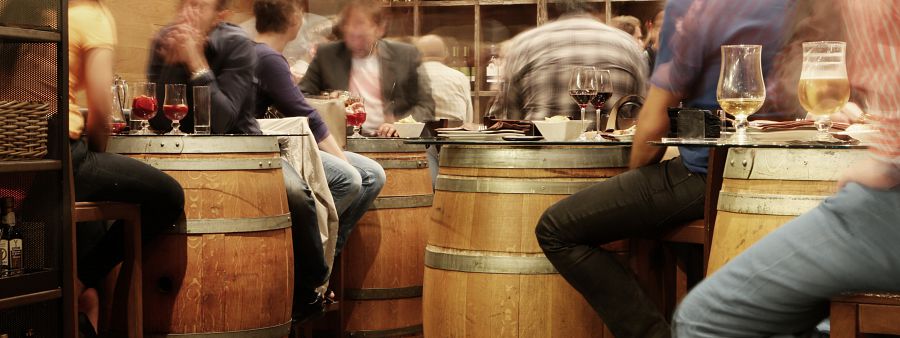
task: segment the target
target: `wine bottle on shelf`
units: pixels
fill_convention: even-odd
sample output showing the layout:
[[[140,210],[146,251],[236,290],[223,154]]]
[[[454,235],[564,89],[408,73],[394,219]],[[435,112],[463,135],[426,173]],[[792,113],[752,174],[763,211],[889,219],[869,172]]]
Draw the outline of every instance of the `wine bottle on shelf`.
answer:
[[[4,211],[3,222],[8,228],[7,244],[8,246],[7,252],[9,259],[8,275],[13,276],[21,274],[24,270],[23,251],[23,237],[16,225],[16,219],[13,207],[14,198],[6,197],[3,200]]]
[[[497,49],[496,45],[492,44],[490,46],[490,54],[488,63],[485,69],[486,82],[489,90],[498,90],[499,82],[499,70]]]
[[[470,83],[470,90],[474,91],[475,79],[475,75],[472,58],[470,57],[469,52],[468,46],[463,46],[463,66],[465,70],[463,73],[469,77]]]
[[[0,210],[0,278],[7,277],[9,274],[9,240],[8,227],[6,224],[5,219],[6,209],[4,205]]]

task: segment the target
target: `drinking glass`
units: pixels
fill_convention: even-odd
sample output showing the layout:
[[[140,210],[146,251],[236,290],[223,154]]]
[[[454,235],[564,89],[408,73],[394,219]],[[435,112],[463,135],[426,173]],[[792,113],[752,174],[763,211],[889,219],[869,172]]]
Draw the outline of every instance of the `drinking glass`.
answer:
[[[152,134],[148,128],[149,124],[148,121],[156,116],[158,108],[156,94],[156,84],[151,82],[139,82],[129,85],[132,92],[131,115],[132,121],[140,121],[141,127],[136,133],[142,135]]]
[[[815,125],[818,131],[813,141],[838,141],[827,132],[832,125],[830,114],[835,113],[848,102],[850,94],[850,87],[846,67],[846,43],[838,41],[803,42],[803,60],[799,84],[798,95],[801,106],[809,113],[816,117]]]
[[[598,83],[597,94],[591,99],[591,104],[595,107],[596,129],[599,133],[605,131],[605,127],[608,122],[608,118],[603,117],[608,115],[604,113],[602,111],[605,104],[610,98],[612,95],[613,90],[610,78],[610,70],[596,70],[596,76]],[[601,138],[598,134],[596,138]]]
[[[129,107],[127,85],[122,81],[117,79],[116,84],[111,86],[112,102],[112,108],[110,115],[110,127],[112,134],[117,134],[122,133],[128,123]]]
[[[180,120],[186,116],[188,112],[188,107],[186,104],[186,97],[185,93],[186,87],[184,84],[165,84],[165,98],[163,107],[163,111],[166,117],[171,120],[173,129],[167,135],[183,135],[180,129]]]
[[[347,115],[347,125],[353,127],[353,134],[347,138],[360,138],[364,137],[360,134],[360,130],[366,119],[366,114],[364,100],[360,95],[349,94],[345,100],[345,111]]]
[[[207,86],[192,86],[193,94],[194,130],[194,134],[199,135],[210,135],[210,124],[211,120],[210,111],[210,88]]]
[[[717,99],[719,104],[726,112],[735,116],[735,132],[730,141],[740,144],[747,143],[751,140],[746,131],[749,124],[747,118],[760,109],[765,100],[766,93],[761,64],[761,45],[723,45],[721,49],[722,57],[717,92]]]
[[[589,139],[586,134],[588,124],[585,117],[586,107],[596,95],[598,90],[597,71],[595,67],[589,66],[581,66],[575,68],[571,76],[569,84],[569,93],[576,102],[580,108],[580,115],[582,122],[582,133],[578,139],[582,141]]]

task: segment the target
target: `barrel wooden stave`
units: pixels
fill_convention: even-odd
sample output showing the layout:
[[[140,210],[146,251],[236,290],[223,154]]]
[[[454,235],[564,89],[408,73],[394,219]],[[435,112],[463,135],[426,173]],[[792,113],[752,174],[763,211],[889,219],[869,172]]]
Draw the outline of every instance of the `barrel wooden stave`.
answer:
[[[813,208],[823,200],[837,191],[836,181],[841,172],[865,157],[865,151],[857,149],[829,150],[810,149],[729,149],[726,168],[720,193],[707,273],[711,274],[758,241],[782,225]]]
[[[258,337],[283,337],[289,327],[294,278],[291,230],[288,223],[269,230],[247,229],[247,219],[282,218],[289,214],[277,145],[272,137],[270,149],[239,154],[240,148],[224,153],[201,153],[208,149],[204,144],[215,140],[183,138],[147,138],[148,152],[134,151],[137,138],[128,137],[118,144],[110,143],[113,150],[150,164],[198,162],[215,167],[218,160],[237,160],[261,164],[254,170],[219,168],[207,170],[162,169],[182,185],[185,195],[186,229],[196,229],[192,224],[197,221],[217,221],[237,232],[223,233],[167,233],[144,246],[144,327],[149,336],[172,334],[206,334],[216,332],[230,332],[240,336],[248,334],[236,332],[276,327],[281,327]],[[242,138],[236,141],[241,144],[269,143],[264,141]],[[162,150],[155,148],[158,144],[165,144]],[[222,137],[220,143],[231,139]]]
[[[403,296],[408,298],[366,299],[351,299],[350,295],[355,291],[384,290],[388,292],[421,288],[423,284],[423,256],[425,239],[423,223],[430,211],[430,202],[423,206],[407,207],[408,200],[401,200],[399,205],[378,209],[379,202],[389,198],[416,198],[427,202],[432,198],[433,192],[424,147],[411,147],[394,140],[370,140],[367,151],[359,153],[382,164],[385,170],[386,182],[373,207],[362,218],[348,240],[344,253],[346,265],[344,269],[344,299],[341,307],[344,317],[344,331],[351,334],[372,334],[379,331],[384,336],[403,336],[421,334],[422,314],[421,293]],[[350,149],[360,144],[349,140]]]
[[[488,149],[488,153],[497,153],[490,147],[449,147],[443,149],[439,181],[428,229],[428,243],[430,250],[475,256],[532,257],[544,258],[533,230],[546,208],[571,194],[562,191],[542,193],[526,192],[533,188],[540,191],[542,182],[585,187],[626,171],[627,162],[623,160],[591,164],[577,159],[577,167],[569,168],[564,161],[547,161],[540,167],[518,167],[515,159],[504,159],[503,167],[490,167],[490,157],[478,153],[479,149]],[[545,274],[528,271],[535,268],[522,265],[520,272],[465,272],[426,265],[423,313],[426,337],[612,337],[582,296],[556,273]],[[441,183],[441,179],[454,180],[496,181],[503,183],[493,185],[479,183],[459,190],[475,187],[488,191],[450,191],[460,187]],[[555,150],[551,147],[531,152],[516,150],[519,155],[530,160]],[[629,250],[626,242],[616,242],[603,246],[610,250]],[[463,153],[474,155],[476,160],[470,161],[461,158]],[[592,151],[605,151],[610,149],[574,147]],[[492,189],[515,191],[522,192],[491,192]],[[475,163],[469,167],[451,163]],[[454,149],[467,148],[455,155]],[[521,187],[510,187],[522,182]]]

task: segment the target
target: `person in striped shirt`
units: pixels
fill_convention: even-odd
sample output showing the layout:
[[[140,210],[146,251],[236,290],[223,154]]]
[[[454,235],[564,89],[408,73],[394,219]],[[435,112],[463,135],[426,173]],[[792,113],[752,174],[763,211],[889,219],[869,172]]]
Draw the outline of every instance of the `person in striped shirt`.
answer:
[[[672,334],[678,337],[744,337],[805,336],[815,334],[814,327],[828,315],[829,298],[847,291],[900,292],[900,258],[895,247],[900,241],[900,85],[900,9],[893,0],[876,0],[866,1],[840,0],[835,2],[833,18],[842,16],[848,45],[848,73],[853,90],[863,98],[864,108],[881,132],[879,140],[870,148],[870,157],[844,173],[839,182],[840,190],[813,210],[787,223],[734,259],[695,288],[683,301],[673,318]]]

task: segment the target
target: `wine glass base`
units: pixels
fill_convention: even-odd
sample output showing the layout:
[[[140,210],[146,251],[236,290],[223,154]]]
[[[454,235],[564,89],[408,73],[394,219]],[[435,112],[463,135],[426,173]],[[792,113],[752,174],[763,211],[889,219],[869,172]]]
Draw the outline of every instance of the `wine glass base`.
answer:
[[[748,144],[753,143],[754,139],[748,135],[739,133],[735,133],[730,136],[730,137],[726,139],[726,143],[733,144],[744,145]]]
[[[365,137],[358,133],[355,133],[349,136],[346,137],[348,138],[365,138]]]

